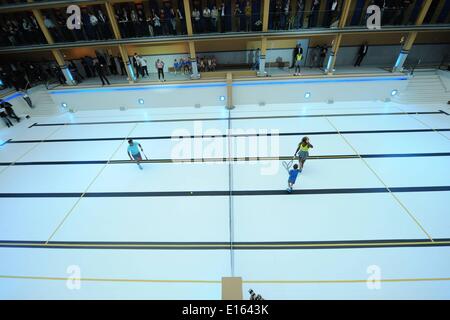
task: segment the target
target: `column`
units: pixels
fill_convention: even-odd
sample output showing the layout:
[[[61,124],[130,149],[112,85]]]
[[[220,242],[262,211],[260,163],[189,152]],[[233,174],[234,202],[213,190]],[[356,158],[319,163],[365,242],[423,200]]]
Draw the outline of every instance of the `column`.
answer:
[[[327,64],[327,66],[325,69],[325,74],[330,75],[332,75],[334,71],[334,68],[336,60],[336,56],[339,49],[342,38],[342,34],[338,34],[333,41],[332,45],[332,49],[329,56]],[[352,0],[346,0],[342,8],[342,13],[338,23],[338,28],[341,29],[345,27],[347,19],[349,15],[350,8],[352,4]]]
[[[185,13],[184,11],[186,26],[186,28],[188,36],[192,36],[193,34],[192,20],[191,15],[191,11],[190,4],[189,0],[183,0],[184,7]]]
[[[391,72],[402,72],[404,68],[403,67],[406,60],[408,56],[409,52],[413,45],[418,33],[415,31],[409,33],[405,41],[404,42],[401,50],[394,66]],[[415,25],[421,25],[428,11],[431,4],[432,0],[425,0],[420,11],[418,16],[415,22]]]
[[[234,107],[233,103],[232,90],[232,73],[230,72],[226,75],[227,93],[227,103],[226,105],[227,109],[233,109]]]
[[[76,82],[75,82],[71,73],[66,63],[65,62],[63,55],[60,50],[52,49],[54,50],[51,50],[53,55],[59,66],[65,78],[67,86],[68,85],[76,85]]]
[[[266,32],[268,31],[269,17],[270,4],[270,0],[263,0],[263,9],[262,24],[263,22],[262,28],[262,32]]]
[[[192,72],[191,79],[199,79],[200,77],[200,75],[198,71],[197,60],[196,58],[195,45],[193,41],[189,41],[189,45],[190,59],[192,68]]]
[[[267,39],[266,37],[262,37],[260,54],[259,57],[259,69],[257,72],[257,76],[259,77],[263,77],[267,76],[267,72],[265,70],[266,57],[267,47]]]
[[[126,71],[127,73],[127,79],[129,82],[130,83],[134,83],[134,82],[136,79],[136,77],[134,69],[130,61],[126,47],[123,45],[119,45],[119,50],[123,63],[124,61]]]

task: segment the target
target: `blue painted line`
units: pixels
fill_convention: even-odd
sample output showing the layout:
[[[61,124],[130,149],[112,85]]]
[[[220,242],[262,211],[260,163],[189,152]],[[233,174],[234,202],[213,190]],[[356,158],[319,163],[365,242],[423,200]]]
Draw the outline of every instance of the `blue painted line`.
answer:
[[[348,79],[350,78],[342,79],[316,79],[290,80],[260,81],[236,82],[231,85],[234,86],[247,86],[268,85],[282,85],[286,84],[311,83],[328,83],[351,82],[366,82],[389,81],[399,81],[408,80],[408,77],[387,77],[385,78],[362,78]]]
[[[140,87],[122,87],[110,88],[74,89],[66,89],[55,91],[49,91],[49,94],[55,95],[68,94],[88,93],[97,92],[103,93],[108,92],[115,92],[138,91],[163,90],[182,89],[194,89],[201,88],[222,87],[226,87],[226,83],[208,83],[210,84],[172,85],[159,85]]]
[[[84,194],[84,197],[93,198],[117,198],[140,197],[179,197],[208,196],[230,196],[230,194],[234,196],[258,196],[281,195],[312,195],[335,194],[361,194],[384,193],[388,193],[389,189],[381,187],[382,188],[357,188],[327,189],[298,189],[289,194],[284,190],[251,190],[231,191],[227,190],[215,191],[193,191],[141,192],[89,192]],[[80,198],[84,193],[79,192],[77,193],[0,193],[0,198]],[[427,186],[423,187],[388,187],[393,192],[403,193],[406,192],[425,192],[450,191],[450,186]]]

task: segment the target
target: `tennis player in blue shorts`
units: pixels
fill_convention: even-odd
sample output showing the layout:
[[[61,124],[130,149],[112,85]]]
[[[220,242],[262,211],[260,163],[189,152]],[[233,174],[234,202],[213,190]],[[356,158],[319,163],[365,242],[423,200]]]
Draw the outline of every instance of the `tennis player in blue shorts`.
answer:
[[[137,142],[135,142],[131,139],[128,140],[129,145],[127,151],[127,152],[129,156],[132,161],[136,161],[137,164],[141,170],[143,169],[142,164],[141,166],[140,161],[142,161],[142,157],[140,152],[139,149],[140,148],[143,153],[143,149],[141,145]]]

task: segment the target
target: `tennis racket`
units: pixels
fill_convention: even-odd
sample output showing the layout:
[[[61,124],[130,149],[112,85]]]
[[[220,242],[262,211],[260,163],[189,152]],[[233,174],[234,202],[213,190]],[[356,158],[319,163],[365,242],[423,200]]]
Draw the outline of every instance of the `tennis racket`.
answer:
[[[282,163],[286,170],[287,170],[288,172],[291,167],[295,159],[295,155],[290,161],[283,161]]]
[[[145,153],[145,152],[142,151],[142,153],[143,153],[146,160],[148,160],[148,158]]]

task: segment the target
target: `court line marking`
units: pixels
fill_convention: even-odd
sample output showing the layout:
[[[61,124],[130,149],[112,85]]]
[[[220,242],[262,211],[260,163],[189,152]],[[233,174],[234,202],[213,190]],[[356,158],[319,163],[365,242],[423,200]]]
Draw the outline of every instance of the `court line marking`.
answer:
[[[405,113],[405,115],[407,115],[420,123],[426,127],[433,130],[435,132],[440,135],[444,137],[445,139],[450,140],[450,137],[448,137],[432,127],[427,123],[426,122],[419,119],[413,115],[409,114],[401,108],[399,106],[395,105],[396,108]]]
[[[185,191],[152,191],[130,192],[71,192],[35,193],[0,193],[0,198],[78,198],[82,196],[88,198],[116,198],[139,197],[180,197],[229,196],[230,190],[205,191],[187,190]],[[238,190],[232,191],[232,196],[257,196],[280,195],[284,196],[301,195],[345,194],[360,194],[387,193],[391,192],[395,193],[408,192],[431,192],[450,191],[450,186],[425,186],[421,187],[395,187],[351,188],[307,189],[297,189],[288,194],[285,189],[269,190]]]
[[[114,157],[119,150],[127,139],[126,137],[118,146],[109,159],[99,171],[84,191],[66,214],[62,220],[56,228],[49,237],[46,242],[47,243],[50,241],[59,230],[70,215],[78,205],[82,199],[87,193],[90,188],[105,169],[108,165],[110,160]],[[133,132],[138,125],[139,124],[135,124],[128,134],[129,135]]]
[[[354,249],[406,248],[409,247],[450,247],[450,239],[436,239],[432,241],[425,239],[411,239],[363,240],[335,241],[329,241],[275,242],[237,242],[233,243],[233,249],[238,250],[309,250]],[[38,241],[12,241],[0,240],[0,248],[19,248],[42,249],[77,249],[100,250],[228,250],[231,248],[230,242],[197,242],[183,243],[153,242],[149,243],[135,242],[75,242],[59,242],[53,241],[49,243]]]
[[[364,158],[360,157],[360,158],[364,163],[367,167],[377,178],[385,187],[389,192],[390,194],[395,200],[404,210],[416,224],[427,237],[432,241],[434,240],[431,236],[422,225],[419,221],[400,199],[395,195],[384,181],[380,176],[369,164]],[[328,117],[327,120],[334,129],[338,132],[340,136],[353,151],[359,156],[359,153],[347,139],[331,121]]]
[[[130,138],[137,140],[168,140],[185,139],[224,138],[233,137],[237,138],[242,137],[259,137],[282,136],[329,135],[338,135],[338,133],[334,131],[318,131],[316,132],[298,132],[276,133],[277,134],[270,133],[232,134],[204,135],[169,136],[152,136],[130,137],[97,138],[60,139],[27,140],[11,140],[7,142],[7,144],[30,143],[41,143],[70,142],[108,141],[118,141]],[[392,133],[403,133],[426,132],[445,132],[450,131],[450,128],[441,128],[439,129],[408,129],[386,130],[363,130],[341,131],[341,134],[369,134]]]
[[[275,157],[268,156],[266,157],[241,157],[207,158],[173,159],[164,159],[162,158],[158,159],[142,160],[141,163],[188,163],[211,162],[234,162],[267,161],[292,160],[292,156],[283,156]],[[104,164],[109,160],[90,160],[70,161],[66,161],[45,161],[13,162],[0,162],[0,166],[5,166],[12,165],[16,166],[39,165],[75,165],[98,164]],[[450,152],[439,152],[437,153],[415,153],[393,154],[361,154],[360,157],[365,158],[399,158],[422,157],[445,157],[450,156]],[[328,160],[351,159],[359,159],[358,155],[349,154],[351,155],[317,155],[308,157],[308,160]],[[108,164],[126,164],[135,163],[134,161],[128,160],[111,160]]]
[[[35,123],[30,127],[39,126],[80,125],[90,125],[113,124],[145,123],[155,123],[178,122],[207,121],[224,121],[229,119],[225,117],[218,117],[214,118],[203,118],[169,119],[141,120],[106,121],[87,122],[57,123]],[[405,112],[396,112],[384,113],[380,112],[376,113],[363,113],[329,114],[298,115],[260,116],[234,117],[230,117],[230,120],[248,120],[271,119],[308,118],[335,117],[346,117],[369,116],[381,116],[386,115],[390,116],[397,115],[405,115]],[[441,110],[437,111],[427,111],[407,112],[413,114],[445,114],[445,111]]]
[[[77,280],[83,282],[106,282],[145,283],[180,283],[203,284],[221,284],[222,280],[208,280],[186,279],[141,279],[119,278],[98,278],[86,277],[80,278],[37,276],[9,275],[0,275],[0,279],[32,280],[60,281]],[[367,283],[368,279],[340,279],[318,280],[243,280],[241,282],[249,284],[331,284],[354,283]],[[450,277],[432,277],[428,278],[381,278],[376,281],[383,283],[420,282],[435,282],[450,281]]]
[[[60,126],[54,130],[42,140],[38,141],[35,142],[37,143],[33,145],[25,152],[7,166],[6,166],[0,170],[0,175],[5,172],[8,168],[12,167],[15,163],[19,161],[35,149],[42,143],[47,139],[61,129],[65,127],[64,126]],[[13,139],[9,139],[3,144],[2,145],[2,146],[7,144],[11,142],[12,140]]]

